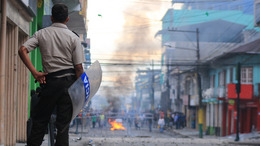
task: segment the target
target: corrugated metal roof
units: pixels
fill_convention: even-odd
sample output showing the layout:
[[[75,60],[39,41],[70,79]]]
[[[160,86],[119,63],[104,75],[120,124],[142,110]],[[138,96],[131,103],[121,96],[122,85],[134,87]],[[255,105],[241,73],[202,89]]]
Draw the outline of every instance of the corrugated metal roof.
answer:
[[[178,27],[175,28],[176,31],[163,30],[159,31],[156,35],[160,34],[165,35],[170,35],[169,40],[166,41],[172,41],[176,42],[181,41],[196,41],[196,33],[186,32],[178,32],[178,30],[191,31],[196,31],[196,28],[200,29],[199,30],[199,40],[203,42],[232,42],[230,43],[236,42],[240,43],[243,39],[243,38],[241,33],[246,26],[247,25],[243,25],[226,21],[220,19],[211,21],[208,22],[200,23]]]
[[[240,46],[236,48],[229,52],[227,53],[246,53],[255,54],[259,54],[260,52],[260,39],[258,39],[256,40],[251,42]]]

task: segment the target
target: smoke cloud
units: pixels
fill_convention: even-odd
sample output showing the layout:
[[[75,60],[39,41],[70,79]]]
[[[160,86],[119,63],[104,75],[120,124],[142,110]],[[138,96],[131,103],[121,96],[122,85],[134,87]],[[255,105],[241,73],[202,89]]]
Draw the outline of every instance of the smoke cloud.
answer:
[[[140,0],[135,2],[134,2],[125,9],[123,13],[124,13],[125,22],[123,28],[123,30],[117,42],[117,46],[116,50],[113,55],[112,59],[119,60],[120,63],[126,63],[129,65],[123,66],[109,66],[108,70],[115,70],[120,71],[120,73],[116,73],[110,78],[114,78],[113,81],[114,88],[113,91],[106,91],[107,95],[107,100],[109,104],[116,107],[113,108],[118,108],[118,101],[124,102],[126,98],[132,98],[134,90],[134,85],[135,71],[137,71],[137,68],[144,67],[152,67],[148,64],[151,63],[153,59],[158,61],[160,58],[160,54],[161,50],[160,45],[160,41],[155,40],[154,36],[156,32],[160,29],[161,25],[160,19],[163,17],[161,16],[157,18],[152,17],[153,13],[160,10],[162,5],[157,0],[153,0],[145,1]],[[141,66],[135,65],[135,63],[142,64],[147,64],[150,66]],[[123,72],[127,70],[131,72]],[[106,90],[112,90],[108,88],[107,88]],[[113,93],[113,95],[110,94]]]

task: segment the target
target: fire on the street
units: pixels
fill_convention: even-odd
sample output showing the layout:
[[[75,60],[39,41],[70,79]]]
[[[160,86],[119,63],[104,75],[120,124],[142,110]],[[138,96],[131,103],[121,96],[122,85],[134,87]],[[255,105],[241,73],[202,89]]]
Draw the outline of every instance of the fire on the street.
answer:
[[[112,127],[110,129],[111,131],[118,130],[125,130],[126,128],[121,124],[123,123],[117,123],[114,119],[112,122],[110,118],[109,120],[109,124],[110,123]]]

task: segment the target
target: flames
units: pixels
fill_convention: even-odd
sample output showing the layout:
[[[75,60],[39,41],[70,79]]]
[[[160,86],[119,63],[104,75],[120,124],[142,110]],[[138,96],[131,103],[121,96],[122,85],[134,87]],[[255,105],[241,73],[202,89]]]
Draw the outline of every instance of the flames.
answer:
[[[112,122],[110,118],[109,120],[109,124],[110,123],[112,127],[109,129],[112,131],[117,130],[121,130],[119,129],[124,130],[127,128],[123,127],[122,123],[117,123],[117,122],[113,120]]]

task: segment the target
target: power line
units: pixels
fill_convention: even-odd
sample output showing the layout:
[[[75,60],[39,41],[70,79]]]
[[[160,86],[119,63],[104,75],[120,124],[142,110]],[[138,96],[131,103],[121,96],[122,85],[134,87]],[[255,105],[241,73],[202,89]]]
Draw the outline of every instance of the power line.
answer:
[[[215,50],[214,48],[211,52],[214,52],[212,54],[207,57],[208,58],[212,56],[213,55],[222,48],[225,47],[225,43],[224,45],[221,44],[219,44],[216,48],[215,46]],[[238,35],[241,33],[239,32],[238,31],[237,36],[236,34],[233,38],[232,37],[230,41],[233,41],[234,39],[234,41],[240,38],[242,36]],[[232,25],[235,25],[233,24],[230,24],[229,28],[228,26],[227,29],[224,31],[223,31],[222,35],[220,35],[221,38],[224,34],[224,33],[228,32],[228,29],[230,29]],[[243,13],[241,16],[237,18],[237,20],[243,15]],[[247,26],[251,23],[253,22],[249,22]],[[248,10],[250,7],[247,7]],[[222,45],[223,47],[220,46]]]
[[[239,1],[237,0],[206,0],[202,1],[204,0],[200,1],[194,1],[188,0],[190,1],[180,0],[175,0],[171,2],[174,3],[202,3],[215,2],[226,2]]]
[[[138,3],[147,4],[151,4],[158,5],[158,3],[171,3],[172,1],[161,0],[151,1],[152,0],[147,1],[141,0],[143,1],[130,1],[128,2]]]
[[[214,50],[216,50],[215,52],[211,54],[211,55],[216,53],[216,51],[220,51],[216,49],[220,49],[218,48],[222,45],[221,44],[217,46]],[[229,28],[233,25],[231,24],[226,30],[226,31],[224,31],[223,35],[225,32],[227,32],[228,29],[231,29]],[[237,36],[234,37],[238,39],[240,36],[235,35]],[[242,12],[240,16],[240,17],[237,18],[237,19],[241,17],[243,14]],[[250,7],[249,4],[247,9],[251,8]],[[208,59],[210,57],[209,55]],[[192,40],[191,42],[193,42]],[[250,23],[251,23],[251,22],[250,21]],[[240,33],[240,32],[239,31],[239,33]],[[184,32],[184,34],[185,34],[185,33]],[[221,34],[221,36],[222,36],[222,35]],[[188,37],[187,36],[187,38],[188,38]],[[233,40],[233,39],[232,38],[232,40]],[[212,52],[212,51],[211,50],[211,52]]]
[[[153,27],[150,23],[149,24],[145,24],[138,26],[129,26],[132,27],[137,27],[135,28],[128,28],[131,30],[125,30],[126,32],[131,33],[132,30],[133,32],[133,29],[141,29],[149,27]],[[132,14],[131,14],[128,12],[124,12],[126,11],[122,12],[132,16],[139,17],[141,19],[147,19],[151,21],[159,21],[161,20],[156,20],[143,17]],[[184,21],[184,19],[192,17],[201,16],[206,14],[198,14],[200,15],[195,15],[184,17],[186,16],[181,16],[182,21]],[[188,23],[194,22],[192,23],[198,22],[200,21],[186,21],[185,22],[190,22]],[[211,12],[211,14],[218,13],[221,11],[217,11],[215,12]],[[234,16],[235,15],[230,15],[226,17],[223,18],[226,18]],[[118,31],[120,32],[110,32],[113,33],[120,33],[123,31]],[[222,4],[215,7],[216,9],[218,6],[222,6]],[[186,11],[185,10],[183,15],[185,15]],[[161,25],[159,24],[152,24],[155,25]],[[234,7],[236,7],[236,5],[231,6]],[[109,30],[112,30],[108,28],[106,28]],[[179,23],[183,23],[184,22],[179,22]],[[101,32],[99,33],[103,33],[105,32]],[[186,2],[189,3],[191,2]],[[225,5],[224,3],[223,5]],[[249,3],[248,5],[250,5]],[[135,33],[134,31],[133,33]],[[246,5],[246,2],[245,3]],[[166,22],[167,24],[167,21]],[[100,31],[100,28],[99,29]]]
[[[208,67],[208,64],[207,63],[201,64],[195,63],[195,59],[194,61],[186,62],[173,63],[163,64],[154,64],[154,66],[191,66],[189,67],[195,66]],[[103,66],[118,66],[122,67],[135,66],[151,66],[150,64],[138,63],[100,63],[102,67]],[[237,64],[227,63],[225,64],[222,65],[235,65]],[[251,63],[254,64],[260,64],[260,62],[258,63]]]
[[[143,62],[150,63],[151,60],[150,59],[142,60],[128,59],[106,59],[96,58],[91,60],[99,60],[100,62],[105,61],[109,61],[110,63],[115,62],[119,62],[117,61],[124,62],[129,62],[134,63]],[[157,62],[161,62],[161,60],[154,60]]]
[[[98,56],[107,56],[116,57],[120,57],[118,56],[124,57],[128,56],[129,58],[129,54],[119,54],[121,55],[117,54],[95,54],[91,53],[91,56],[95,55],[93,56],[97,55]],[[143,57],[141,58],[145,57],[158,56],[160,56],[162,54],[150,55],[151,54],[147,55],[132,55],[132,54],[131,52],[131,57]]]

